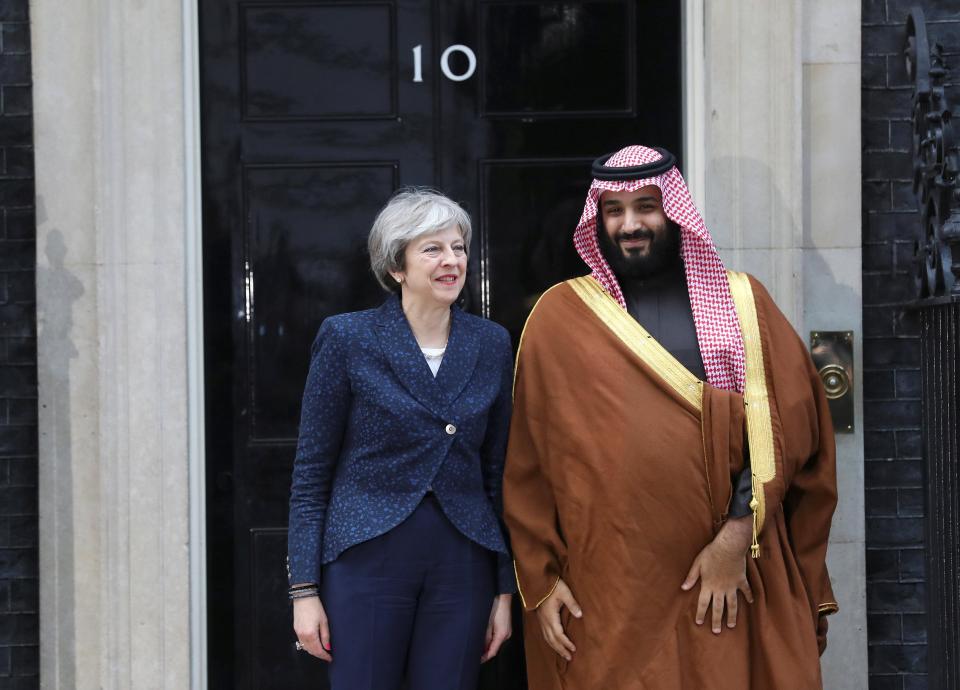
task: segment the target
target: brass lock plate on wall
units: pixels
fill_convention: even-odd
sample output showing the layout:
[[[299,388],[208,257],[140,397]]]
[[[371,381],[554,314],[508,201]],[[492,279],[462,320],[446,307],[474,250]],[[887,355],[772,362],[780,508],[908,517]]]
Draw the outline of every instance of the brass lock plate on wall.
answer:
[[[853,331],[812,331],[810,338],[811,356],[819,374],[827,396],[835,431],[839,433],[854,433],[854,406]]]

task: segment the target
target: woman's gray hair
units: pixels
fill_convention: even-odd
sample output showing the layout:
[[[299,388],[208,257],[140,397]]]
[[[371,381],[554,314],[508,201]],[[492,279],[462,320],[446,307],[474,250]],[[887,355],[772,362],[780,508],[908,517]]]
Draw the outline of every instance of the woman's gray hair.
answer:
[[[404,256],[407,245],[412,241],[422,236],[432,234],[454,225],[458,227],[466,247],[469,248],[472,232],[470,217],[460,205],[434,189],[422,187],[409,187],[399,190],[378,214],[369,233],[368,248],[372,272],[382,286],[389,291],[399,291],[400,287],[390,273],[404,270]]]

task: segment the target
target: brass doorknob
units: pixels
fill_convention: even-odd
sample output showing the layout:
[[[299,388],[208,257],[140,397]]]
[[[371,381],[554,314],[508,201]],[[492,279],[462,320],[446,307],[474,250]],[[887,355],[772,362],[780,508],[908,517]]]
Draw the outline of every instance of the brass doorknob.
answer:
[[[849,377],[846,371],[842,366],[835,364],[828,364],[819,369],[819,374],[823,383],[826,395],[828,399],[835,399],[843,397],[850,390],[850,382]]]

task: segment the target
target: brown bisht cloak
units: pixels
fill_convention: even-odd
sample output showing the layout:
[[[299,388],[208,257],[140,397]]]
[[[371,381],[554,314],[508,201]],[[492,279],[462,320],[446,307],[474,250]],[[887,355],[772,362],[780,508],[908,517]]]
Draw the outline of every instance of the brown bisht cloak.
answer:
[[[525,618],[524,631],[530,690],[710,690],[715,689],[802,690],[821,687],[819,653],[825,644],[826,615],[837,610],[825,563],[829,527],[836,502],[834,439],[828,407],[818,375],[803,344],[763,287],[745,274],[728,273],[745,344],[746,385],[744,394],[719,389],[697,379],[654,340],[590,276],[565,282],[545,293],[529,317],[518,354],[513,418],[504,479],[505,520],[509,528]],[[756,558],[747,558],[748,578],[756,600],[751,606],[742,599],[736,628],[717,635],[694,622],[700,583],[687,593],[679,589],[693,561],[725,522],[734,478],[744,466],[744,443],[748,437],[753,478]],[[551,592],[561,576],[584,610],[580,620],[563,609],[562,621],[577,650],[569,664],[544,642],[534,610]]]

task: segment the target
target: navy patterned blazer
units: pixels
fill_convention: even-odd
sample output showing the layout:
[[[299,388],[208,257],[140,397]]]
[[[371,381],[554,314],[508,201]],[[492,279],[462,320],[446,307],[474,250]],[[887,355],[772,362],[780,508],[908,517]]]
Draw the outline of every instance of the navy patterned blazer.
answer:
[[[436,378],[432,374],[404,314],[396,294],[377,309],[339,315],[324,319],[314,343],[302,406],[300,432],[292,480],[288,541],[290,583],[320,582],[320,565],[331,562],[347,548],[389,531],[408,517],[431,487],[448,519],[468,538],[497,554],[499,592],[515,592],[515,580],[502,521],[502,475],[512,402],[512,350],[506,329],[452,306],[449,340]]]

